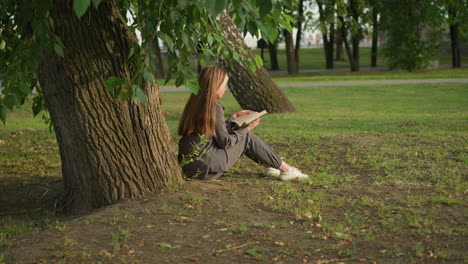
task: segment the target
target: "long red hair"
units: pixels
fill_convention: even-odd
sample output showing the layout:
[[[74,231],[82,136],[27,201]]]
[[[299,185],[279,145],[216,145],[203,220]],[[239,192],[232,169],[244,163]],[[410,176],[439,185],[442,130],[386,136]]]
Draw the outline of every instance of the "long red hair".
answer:
[[[187,135],[202,134],[208,137],[215,136],[216,110],[216,92],[220,87],[228,75],[219,66],[211,65],[203,68],[198,78],[199,89],[197,94],[191,94],[185,106],[179,125],[178,134],[182,136]]]

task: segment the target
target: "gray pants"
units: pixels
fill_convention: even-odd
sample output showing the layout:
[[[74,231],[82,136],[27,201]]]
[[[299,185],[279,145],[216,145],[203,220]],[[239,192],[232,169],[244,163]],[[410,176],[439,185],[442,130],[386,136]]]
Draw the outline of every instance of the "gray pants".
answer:
[[[269,146],[256,136],[253,133],[249,132],[243,141],[239,142],[235,145],[225,149],[216,149],[211,153],[212,157],[212,162],[223,162],[228,165],[225,168],[230,169],[244,154],[256,163],[269,166],[269,167],[278,168],[282,165],[282,161],[278,154],[272,150]],[[201,179],[206,180],[213,180],[219,178],[224,172],[213,171],[211,166],[207,175]]]

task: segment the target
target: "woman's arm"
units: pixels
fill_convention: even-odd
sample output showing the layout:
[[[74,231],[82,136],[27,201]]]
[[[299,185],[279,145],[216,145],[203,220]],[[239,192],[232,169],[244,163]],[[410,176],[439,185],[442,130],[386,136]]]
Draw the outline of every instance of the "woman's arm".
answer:
[[[223,108],[221,104],[217,103],[216,108],[216,125],[215,130],[216,134],[214,137],[214,139],[220,148],[226,148],[234,145],[245,137],[249,130],[248,128],[245,128],[233,131],[229,133],[227,130],[226,125],[224,118],[224,112]]]

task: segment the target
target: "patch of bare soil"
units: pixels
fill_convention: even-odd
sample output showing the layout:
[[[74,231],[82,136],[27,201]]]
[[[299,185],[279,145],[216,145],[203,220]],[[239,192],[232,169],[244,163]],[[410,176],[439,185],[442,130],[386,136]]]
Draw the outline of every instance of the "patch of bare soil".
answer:
[[[166,262],[177,263],[185,262],[214,263],[240,263],[281,261],[285,263],[296,263],[309,262],[313,259],[325,259],[322,253],[315,252],[320,246],[320,242],[313,239],[304,231],[304,227],[292,217],[286,214],[279,214],[264,210],[249,198],[262,193],[262,186],[254,186],[246,182],[236,182],[237,178],[211,182],[193,181],[187,183],[181,191],[169,192],[137,201],[126,201],[94,212],[88,215],[61,222],[54,227],[41,231],[17,237],[9,241],[9,246],[5,249],[5,259],[7,263],[58,263],[63,261],[67,263],[96,263],[100,261],[106,263],[162,263]]]

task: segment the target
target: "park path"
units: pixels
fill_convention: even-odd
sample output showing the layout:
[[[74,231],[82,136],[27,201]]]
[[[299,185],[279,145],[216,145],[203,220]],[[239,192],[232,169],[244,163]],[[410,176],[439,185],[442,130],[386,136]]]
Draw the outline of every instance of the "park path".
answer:
[[[315,82],[293,83],[289,83],[277,84],[282,88],[290,88],[313,87],[336,86],[364,86],[387,85],[417,84],[451,84],[455,83],[458,84],[462,84],[466,83],[468,88],[468,78],[460,78],[456,79],[421,79],[399,80],[367,80],[359,81],[361,80],[341,81],[327,81]],[[161,86],[161,92],[186,92],[189,90],[185,87],[165,86]]]
[[[336,86],[363,86],[386,85],[416,84],[435,84],[466,83],[468,87],[468,78],[459,78],[453,79],[446,78],[442,79],[419,79],[397,80],[365,80],[335,81],[304,82],[302,83],[282,83],[277,85],[282,88],[292,88],[313,87]],[[305,69],[300,71],[300,73],[316,73],[349,72],[349,68],[338,68],[336,69]],[[161,92],[185,92],[189,91],[186,87],[166,86],[161,86]],[[361,71],[388,71],[388,67],[361,67]],[[288,74],[286,70],[280,70],[278,71],[269,71],[271,76]],[[447,64],[438,65],[438,69],[448,69],[452,67],[451,65]],[[468,64],[463,64],[462,68],[468,67]]]

